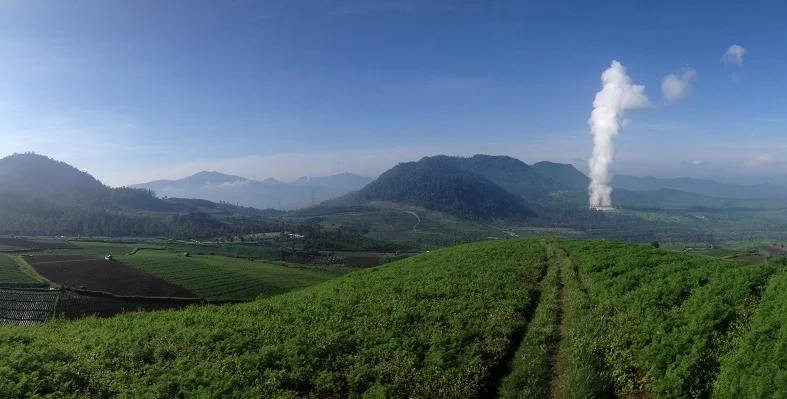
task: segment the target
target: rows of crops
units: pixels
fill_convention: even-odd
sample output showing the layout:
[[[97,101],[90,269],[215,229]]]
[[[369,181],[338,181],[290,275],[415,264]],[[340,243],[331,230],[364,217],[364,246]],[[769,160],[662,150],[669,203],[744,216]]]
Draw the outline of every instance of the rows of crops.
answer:
[[[81,293],[63,289],[58,299],[54,313],[57,318],[77,319],[89,316],[110,317],[126,312],[184,308],[197,302],[179,298],[149,298],[115,297],[93,293]]]
[[[580,265],[580,271],[597,303],[597,312],[605,316],[608,338],[608,364],[618,395],[646,394],[661,397],[686,397],[707,396],[712,393],[721,356],[730,350],[733,339],[748,322],[748,317],[757,306],[760,293],[778,266],[768,263],[759,264],[718,260],[699,256],[690,256],[638,246],[605,242],[563,242],[563,246]]]
[[[0,391],[11,397],[42,395],[96,397],[128,396],[173,397],[415,397],[424,398],[489,397],[498,393],[505,397],[642,397],[665,398],[710,397],[779,397],[787,395],[787,328],[783,327],[787,302],[787,270],[776,264],[720,260],[627,244],[546,239],[526,239],[471,244],[437,251],[379,267],[360,271],[308,288],[244,304],[123,315],[113,318],[50,323],[25,329],[0,327],[0,359],[7,359],[0,369]],[[260,273],[254,267],[284,267],[240,260],[228,262],[212,257],[143,256],[143,251],[128,257],[162,273],[180,270],[171,276],[187,280],[189,271],[221,270],[253,280]]]
[[[603,318],[594,311],[595,304],[579,276],[575,261],[569,257],[559,240],[544,240],[543,244],[548,257],[548,271],[540,286],[540,299],[533,318],[527,328],[527,332],[510,365],[510,372],[501,380],[498,397],[516,399],[613,397],[610,374],[604,358],[609,349],[607,345]]]
[[[29,326],[45,322],[52,317],[59,292],[47,289],[22,289],[0,288],[0,325],[6,325]]]
[[[510,366],[510,372],[502,379],[498,394],[500,398],[507,399],[548,398],[553,390],[552,382],[554,365],[560,337],[559,325],[561,318],[561,291],[560,286],[561,274],[561,266],[554,254],[555,249],[554,245],[548,245],[544,248],[549,251],[548,269],[540,284],[539,291],[539,301],[532,319],[528,325],[526,333],[515,354]]]
[[[477,396],[494,383],[493,372],[511,350],[513,333],[525,326],[523,315],[532,305],[531,298],[542,272],[541,246],[534,242],[516,247],[503,242],[438,251],[381,267],[350,274],[307,289],[241,305],[194,307],[185,310],[123,315],[110,319],[84,319],[69,323],[53,323],[26,329],[0,328],[0,358],[6,359],[0,371],[0,389],[10,397],[48,393],[55,396],[111,397],[115,396],[186,397],[361,397],[386,397],[461,398]]]
[[[339,274],[319,269],[302,269],[240,259],[204,255],[187,257],[164,251],[140,251],[134,254],[120,257],[123,262],[186,288],[200,297],[211,300],[251,300],[261,296],[270,296],[315,284],[337,276]]]
[[[718,397],[727,398],[757,398],[784,397],[787,384],[787,327],[784,322],[787,317],[787,270],[781,270],[771,280],[763,294],[760,305],[752,317],[749,325],[728,355],[722,358],[719,376],[714,386]]]
[[[42,287],[46,285],[34,278],[29,274],[22,271],[16,259],[11,256],[4,254],[0,254],[0,287]]]

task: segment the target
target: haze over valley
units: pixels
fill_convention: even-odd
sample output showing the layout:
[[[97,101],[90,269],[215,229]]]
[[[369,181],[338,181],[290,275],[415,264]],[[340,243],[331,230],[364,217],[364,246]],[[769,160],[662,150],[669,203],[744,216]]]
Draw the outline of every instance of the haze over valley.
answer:
[[[286,210],[303,208],[325,200],[338,197],[361,188],[374,179],[350,173],[344,173],[336,175],[315,177],[304,176],[290,182],[283,182],[270,178],[260,181],[214,172],[203,171],[191,176],[177,180],[158,180],[129,187],[153,190],[160,197],[200,198],[217,202],[222,201],[261,209],[272,208]]]

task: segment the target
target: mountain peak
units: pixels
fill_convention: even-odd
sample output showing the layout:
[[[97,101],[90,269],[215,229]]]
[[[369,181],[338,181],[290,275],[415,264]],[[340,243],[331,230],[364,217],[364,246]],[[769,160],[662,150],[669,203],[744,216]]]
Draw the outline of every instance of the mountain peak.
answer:
[[[264,180],[261,182],[268,184],[284,184],[284,183],[274,178],[268,178]]]
[[[382,174],[379,178],[350,197],[351,200],[368,201],[388,201],[419,206],[453,215],[461,218],[483,220],[510,219],[520,219],[534,214],[527,208],[522,199],[480,174],[462,167],[467,166],[468,158],[460,158],[441,156],[424,158],[416,162],[401,163]]]

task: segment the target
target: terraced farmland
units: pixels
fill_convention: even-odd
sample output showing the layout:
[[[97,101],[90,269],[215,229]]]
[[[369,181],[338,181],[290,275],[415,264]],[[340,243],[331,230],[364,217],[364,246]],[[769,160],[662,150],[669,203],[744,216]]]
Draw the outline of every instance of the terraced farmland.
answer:
[[[305,287],[334,278],[344,272],[318,269],[297,268],[247,260],[205,255],[187,257],[167,251],[139,251],[134,254],[120,257],[122,261],[134,267],[162,278],[185,288],[202,298],[210,300],[236,300],[240,301],[251,300],[261,296],[270,296]]]
[[[52,317],[55,307],[59,292],[54,290],[44,289],[20,289],[0,288],[0,325],[6,325],[29,326],[39,324],[47,321]]]
[[[0,287],[15,287],[19,288],[28,287],[43,287],[48,285],[34,278],[30,275],[22,271],[16,259],[10,256],[4,254],[0,254]]]

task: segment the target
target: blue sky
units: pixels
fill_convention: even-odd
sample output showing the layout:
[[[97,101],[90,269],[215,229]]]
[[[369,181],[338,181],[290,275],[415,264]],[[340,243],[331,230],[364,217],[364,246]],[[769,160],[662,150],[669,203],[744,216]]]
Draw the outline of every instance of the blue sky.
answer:
[[[0,0],[0,155],[26,151],[43,153],[85,169],[109,185],[123,185],[161,178],[180,178],[207,168],[258,179],[273,177],[286,180],[303,175],[323,175],[346,171],[374,176],[399,162],[442,153],[467,156],[475,153],[508,154],[529,163],[544,160],[574,163],[584,171],[592,145],[587,122],[602,71],[619,59],[635,82],[645,86],[653,108],[628,113],[629,123],[617,140],[616,172],[639,175],[711,177],[729,181],[784,181],[787,119],[787,53],[785,47],[787,5],[749,2],[733,5],[714,2],[582,2],[343,0],[232,1]],[[666,102],[660,86],[667,75],[681,76],[689,67],[696,74]],[[724,54],[734,44],[746,49],[741,59],[725,59]]]

